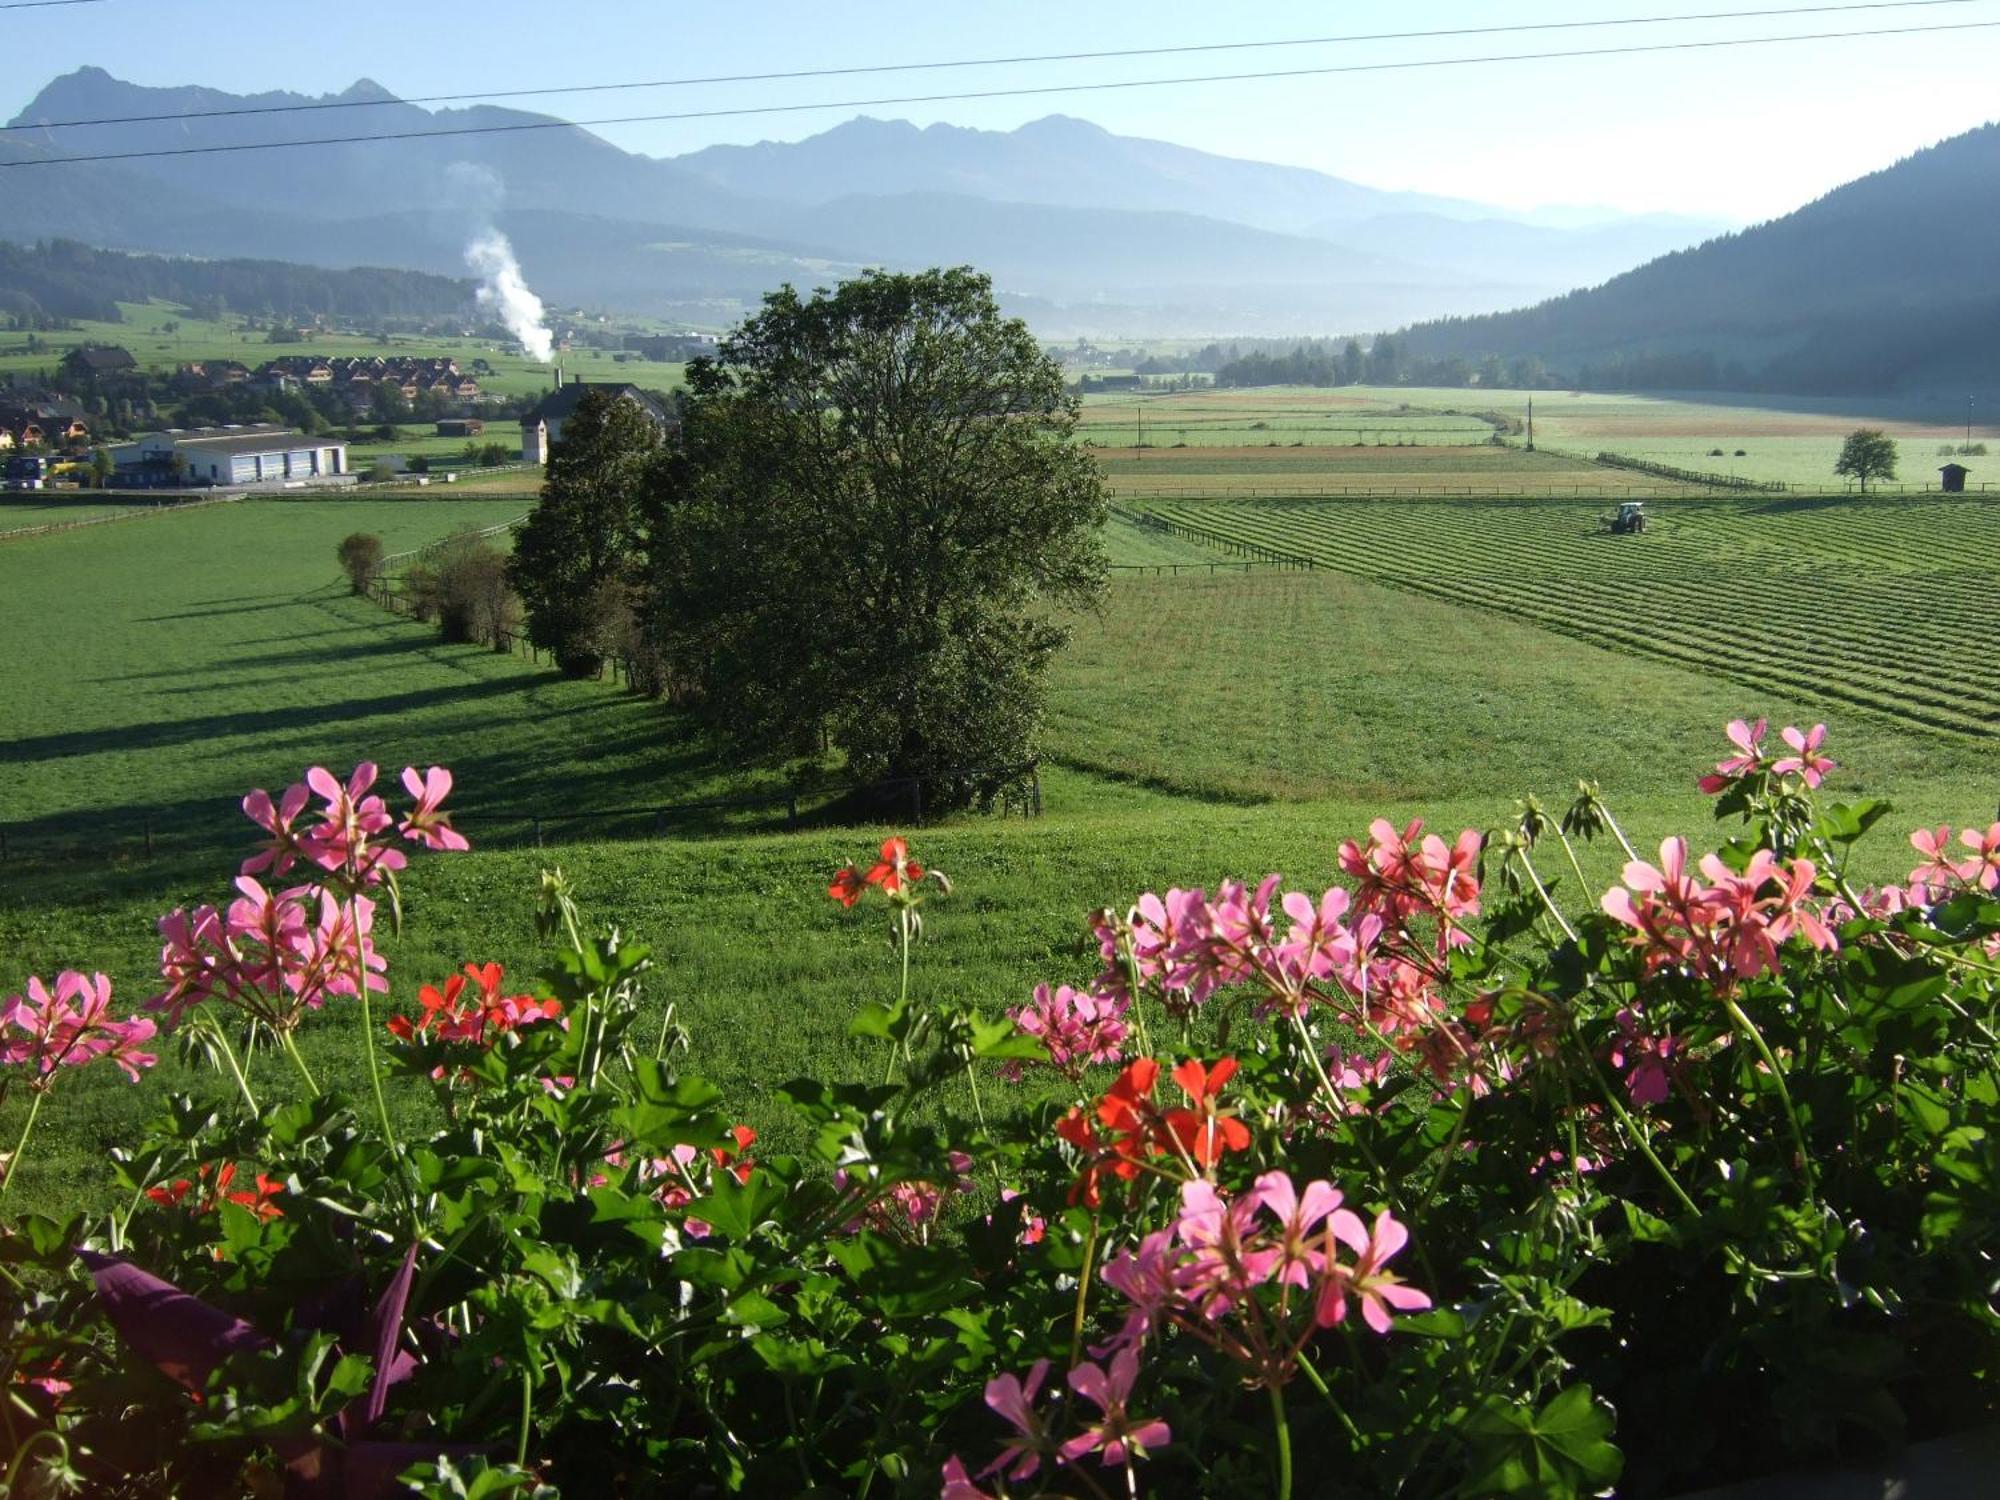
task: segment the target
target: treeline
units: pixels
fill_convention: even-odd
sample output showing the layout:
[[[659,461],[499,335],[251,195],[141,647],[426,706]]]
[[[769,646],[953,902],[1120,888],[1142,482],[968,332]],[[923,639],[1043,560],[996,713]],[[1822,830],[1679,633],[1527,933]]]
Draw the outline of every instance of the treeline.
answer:
[[[202,260],[102,250],[64,239],[26,246],[0,241],[0,314],[18,328],[49,328],[71,320],[123,321],[118,303],[157,299],[186,305],[199,317],[218,317],[228,312],[301,322],[320,317],[351,319],[453,315],[473,309],[473,283],[414,271],[371,267],[338,269],[252,259]]]
[[[1365,350],[1360,341],[1302,341],[1287,348],[1249,351],[1220,365],[1214,372],[1218,386],[1298,385],[1320,387],[1369,384],[1459,388],[1475,386],[1535,389],[1551,383],[1540,361],[1526,356],[1505,362],[1493,355],[1476,362],[1457,356],[1433,358],[1412,354],[1406,344],[1389,335],[1377,335]]]

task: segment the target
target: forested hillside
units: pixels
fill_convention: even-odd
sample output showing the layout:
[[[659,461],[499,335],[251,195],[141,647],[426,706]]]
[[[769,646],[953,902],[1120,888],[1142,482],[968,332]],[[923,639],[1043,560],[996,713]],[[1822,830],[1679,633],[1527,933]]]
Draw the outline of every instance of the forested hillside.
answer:
[[[1990,274],[2000,242],[2000,126],[1990,125],[1951,139],[1838,189],[1788,216],[1652,262],[1604,284],[1513,313],[1430,322],[1408,330],[1407,348],[1418,356],[1538,356],[1579,384],[1645,388],[1759,387],[1825,394],[1888,390],[1918,382],[1979,373],[1978,359],[2000,328],[2000,298]]]
[[[73,241],[54,240],[27,247],[0,241],[0,314],[33,326],[67,318],[120,322],[118,303],[156,299],[265,317],[305,320],[318,316],[357,318],[447,315],[471,310],[473,283],[413,271],[372,267],[337,269],[252,259],[206,260],[125,253],[92,248]]]

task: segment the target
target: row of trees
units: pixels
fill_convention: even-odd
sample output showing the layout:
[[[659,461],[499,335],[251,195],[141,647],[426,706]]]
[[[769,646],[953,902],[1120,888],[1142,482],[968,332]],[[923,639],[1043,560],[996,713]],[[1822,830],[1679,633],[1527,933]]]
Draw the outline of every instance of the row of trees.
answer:
[[[1094,602],[1104,583],[1102,482],[1089,455],[1070,441],[1079,412],[1058,364],[1040,352],[1023,322],[1000,317],[987,278],[965,268],[912,275],[871,274],[807,298],[781,289],[709,359],[691,364],[675,427],[662,434],[636,402],[590,391],[554,443],[541,502],[519,531],[509,575],[527,610],[529,636],[572,672],[592,672],[607,651],[636,660],[641,679],[699,712],[728,750],[747,758],[784,758],[834,746],[860,778],[917,778],[934,808],[990,799],[1036,751],[1045,667],[1067,637],[1063,614]]]
[[[1459,357],[1427,358],[1414,356],[1395,337],[1385,334],[1376,336],[1365,350],[1357,338],[1336,347],[1331,341],[1305,341],[1286,349],[1256,349],[1221,364],[1215,371],[1217,385],[1245,387],[1282,384],[1327,387],[1347,385],[1410,385],[1459,388],[1477,385],[1488,388],[1537,389],[1549,384],[1549,376],[1539,360],[1524,356],[1507,362],[1491,355],[1475,363]]]

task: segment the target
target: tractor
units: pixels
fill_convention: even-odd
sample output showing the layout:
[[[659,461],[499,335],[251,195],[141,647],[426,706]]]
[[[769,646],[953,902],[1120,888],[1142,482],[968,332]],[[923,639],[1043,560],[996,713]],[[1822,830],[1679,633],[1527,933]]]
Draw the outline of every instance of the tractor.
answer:
[[[1616,535],[1643,534],[1646,529],[1646,517],[1643,501],[1626,501],[1620,503],[1617,513],[1605,521],[1609,532]]]

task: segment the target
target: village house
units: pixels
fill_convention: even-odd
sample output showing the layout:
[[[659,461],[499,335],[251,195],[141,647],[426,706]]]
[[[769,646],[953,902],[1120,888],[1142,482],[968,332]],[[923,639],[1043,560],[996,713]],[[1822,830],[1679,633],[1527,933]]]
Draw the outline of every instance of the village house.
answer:
[[[556,386],[535,408],[521,417],[522,439],[521,458],[524,463],[547,464],[551,445],[560,441],[564,425],[587,391],[607,391],[616,399],[633,402],[657,429],[663,431],[674,424],[674,419],[661,404],[634,384],[608,382],[588,385],[579,377],[565,383],[559,366],[555,372]]]
[[[127,374],[137,369],[137,362],[130,352],[121,347],[86,345],[70,350],[61,363],[65,371],[78,378],[98,378]]]

